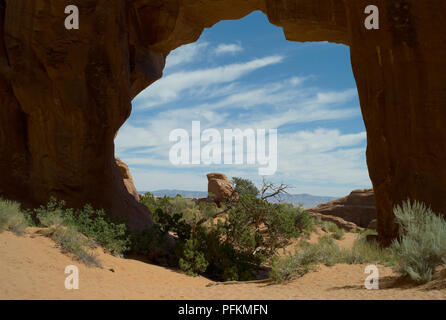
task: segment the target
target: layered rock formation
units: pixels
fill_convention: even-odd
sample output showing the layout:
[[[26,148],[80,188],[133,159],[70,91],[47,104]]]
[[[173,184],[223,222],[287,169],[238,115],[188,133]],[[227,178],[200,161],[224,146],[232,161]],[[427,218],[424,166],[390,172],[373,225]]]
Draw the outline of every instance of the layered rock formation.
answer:
[[[325,216],[325,215],[339,217],[346,221],[351,222],[363,228],[367,228],[372,220],[376,219],[376,210],[373,189],[359,189],[351,192],[348,196],[328,202],[328,203],[321,204],[314,208],[307,210],[311,213],[315,213]]]
[[[344,219],[337,216],[328,215],[326,214],[322,214],[315,212],[310,212],[310,215],[314,218],[318,219],[322,221],[326,221],[331,222],[335,224],[340,228],[341,228],[350,232],[359,232],[364,230],[364,228],[360,227],[354,223],[349,221],[344,220]]]
[[[283,27],[288,41],[329,41],[350,45],[352,65],[358,88],[362,111],[368,135],[367,160],[376,198],[379,236],[382,242],[387,244],[397,233],[391,207],[409,198],[425,202],[438,212],[446,212],[446,141],[443,125],[446,119],[446,32],[446,2],[434,0],[376,0],[372,3],[380,8],[380,30],[364,29],[365,9],[371,2],[367,0],[71,0],[0,0],[0,95],[2,103],[0,110],[0,192],[4,196],[32,204],[45,203],[51,195],[66,199],[70,205],[79,206],[87,202],[105,208],[115,215],[126,215],[137,223],[150,223],[150,217],[138,209],[136,200],[127,192],[114,159],[113,138],[131,112],[131,100],[143,89],[161,77],[166,55],[178,46],[196,41],[204,29],[224,19],[239,19],[255,10],[262,10],[273,24]],[[78,5],[81,14],[80,30],[64,30],[64,7],[69,4]]]

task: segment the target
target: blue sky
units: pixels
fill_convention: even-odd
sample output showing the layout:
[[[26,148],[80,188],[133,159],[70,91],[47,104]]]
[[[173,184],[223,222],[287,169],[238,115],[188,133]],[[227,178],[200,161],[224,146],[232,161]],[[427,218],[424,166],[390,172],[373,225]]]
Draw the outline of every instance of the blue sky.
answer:
[[[168,141],[171,130],[181,128],[191,132],[192,121],[201,121],[201,129],[214,128],[223,133],[223,129],[278,129],[278,171],[267,180],[277,183],[283,182],[293,186],[290,193],[309,193],[315,195],[342,196],[357,188],[371,187],[365,159],[366,135],[360,110],[356,87],[351,68],[349,50],[346,46],[327,43],[302,43],[286,41],[282,29],[271,25],[263,13],[255,12],[241,20],[221,22],[204,32],[198,42],[178,48],[169,55],[163,78],[145,90],[133,100],[133,114],[120,130],[115,141],[117,155],[130,166],[137,190],[177,189],[207,191],[206,172],[222,172],[231,177],[237,176],[251,179],[258,184],[262,181],[256,166],[238,165],[202,165],[175,166],[169,162],[169,149],[176,143]]]

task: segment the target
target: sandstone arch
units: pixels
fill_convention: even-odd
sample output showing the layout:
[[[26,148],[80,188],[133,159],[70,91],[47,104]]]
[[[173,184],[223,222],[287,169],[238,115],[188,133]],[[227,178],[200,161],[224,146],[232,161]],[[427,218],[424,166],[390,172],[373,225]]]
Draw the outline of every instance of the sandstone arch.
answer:
[[[329,41],[350,45],[351,58],[368,135],[367,161],[377,200],[378,229],[382,242],[387,244],[397,231],[393,223],[392,206],[408,197],[429,203],[436,211],[446,213],[446,142],[443,124],[446,119],[446,31],[446,3],[435,0],[374,0],[380,10],[381,30],[368,31],[363,27],[365,7],[371,3],[364,0],[72,0],[0,0],[0,94],[2,105],[0,109],[0,194],[32,204],[47,202],[49,194],[67,199],[70,205],[77,206],[86,202],[109,209],[114,215],[128,215],[133,226],[151,223],[150,217],[126,191],[114,161],[113,137],[130,114],[132,97],[161,77],[166,55],[178,46],[197,40],[203,29],[225,19],[238,19],[255,10],[263,11],[272,23],[283,28],[288,41]],[[81,16],[81,28],[77,32],[63,29],[64,7],[69,4],[78,5]]]

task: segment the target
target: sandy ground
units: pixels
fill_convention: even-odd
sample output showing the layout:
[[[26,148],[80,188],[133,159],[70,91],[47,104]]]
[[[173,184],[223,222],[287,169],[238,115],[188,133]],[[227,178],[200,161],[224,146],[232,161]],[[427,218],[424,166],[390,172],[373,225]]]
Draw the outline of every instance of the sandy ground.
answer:
[[[190,277],[172,270],[135,260],[118,258],[100,252],[100,258],[104,266],[111,267],[114,271],[96,268],[89,268],[59,251],[51,240],[36,233],[32,228],[25,236],[19,237],[10,232],[0,233],[0,299],[189,299],[193,300],[216,299],[274,299],[403,299],[446,299],[446,270],[439,271],[434,282],[420,286],[414,286],[403,282],[388,268],[379,265],[380,279],[380,290],[366,290],[363,282],[368,275],[364,273],[365,265],[338,265],[331,267],[320,266],[318,270],[286,284],[259,284],[209,285],[211,281],[202,277]],[[64,286],[66,276],[64,272],[67,265],[76,265],[79,269],[80,286],[78,290],[67,290]],[[348,248],[353,242],[357,234],[346,234],[345,240],[339,243]]]

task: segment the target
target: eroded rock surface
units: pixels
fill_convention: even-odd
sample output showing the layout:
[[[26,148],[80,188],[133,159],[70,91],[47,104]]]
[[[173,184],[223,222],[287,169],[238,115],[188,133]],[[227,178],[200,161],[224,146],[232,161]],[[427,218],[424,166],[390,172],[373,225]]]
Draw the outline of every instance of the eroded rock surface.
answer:
[[[316,213],[324,215],[339,217],[346,221],[351,222],[363,228],[367,228],[372,220],[376,219],[376,210],[373,189],[359,189],[351,192],[348,196],[325,203],[308,210],[311,213]]]
[[[141,196],[137,190],[134,184],[134,182],[129,168],[126,163],[124,163],[121,159],[117,158],[115,159],[117,164],[121,174],[125,186],[127,190],[137,201],[141,201]]]
[[[127,192],[114,159],[113,138],[131,112],[131,99],[162,75],[166,55],[178,46],[196,41],[203,30],[224,19],[239,19],[255,10],[263,11],[272,23],[283,28],[288,41],[329,41],[350,45],[352,65],[358,88],[362,112],[368,135],[367,161],[375,192],[379,235],[382,242],[387,244],[397,233],[391,207],[409,198],[425,202],[438,212],[446,213],[446,143],[444,125],[446,118],[446,19],[446,2],[434,0],[374,0],[380,11],[380,30],[364,29],[364,8],[371,3],[367,0],[72,0],[0,0],[0,94],[2,105],[0,109],[0,192],[4,196],[34,205],[46,202],[51,195],[66,199],[70,205],[80,206],[88,202],[108,210],[114,215],[127,216],[136,223],[151,223],[150,215],[140,212],[137,201]],[[80,30],[64,30],[64,7],[68,4],[78,5],[81,16]]]
[[[350,232],[359,232],[364,230],[364,228],[360,227],[354,223],[349,221],[347,221],[340,217],[325,214],[321,214],[316,212],[310,212],[310,214],[313,218],[318,219],[321,221],[326,221],[331,222],[335,224],[340,228],[341,228]]]

